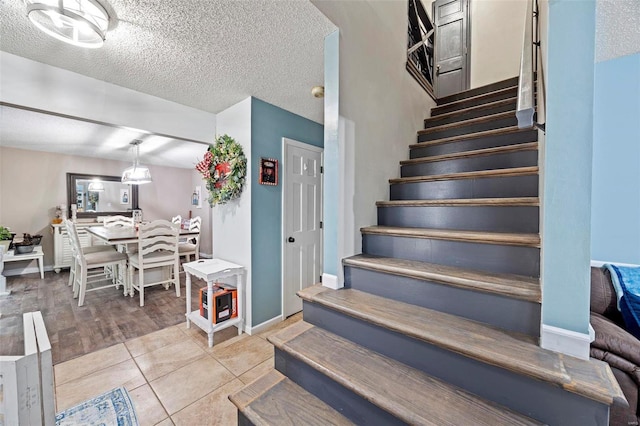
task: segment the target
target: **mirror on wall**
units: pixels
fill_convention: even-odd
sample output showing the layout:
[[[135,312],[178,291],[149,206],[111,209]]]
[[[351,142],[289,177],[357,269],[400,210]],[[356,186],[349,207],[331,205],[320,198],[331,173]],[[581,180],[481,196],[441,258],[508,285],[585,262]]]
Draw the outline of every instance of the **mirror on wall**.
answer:
[[[77,205],[77,218],[94,218],[98,216],[121,214],[119,215],[131,216],[134,209],[138,209],[138,186],[122,184],[120,176],[95,175],[71,173],[67,173],[67,180],[68,212],[71,217],[71,205]]]

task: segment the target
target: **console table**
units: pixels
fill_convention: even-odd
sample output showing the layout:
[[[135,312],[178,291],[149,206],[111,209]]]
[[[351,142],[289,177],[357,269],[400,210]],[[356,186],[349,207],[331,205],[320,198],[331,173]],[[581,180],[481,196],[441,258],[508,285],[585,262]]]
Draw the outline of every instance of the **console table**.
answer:
[[[245,268],[239,265],[220,259],[203,259],[183,264],[186,278],[186,310],[187,328],[190,328],[191,321],[208,334],[208,346],[213,347],[213,333],[231,326],[236,325],[238,329],[238,334],[242,334],[244,318],[244,282]],[[235,277],[237,292],[237,310],[238,314],[236,318],[232,318],[216,324],[212,324],[213,312],[213,286],[214,282],[230,277]],[[199,310],[191,310],[191,277],[192,275],[207,281],[208,320],[201,316]]]

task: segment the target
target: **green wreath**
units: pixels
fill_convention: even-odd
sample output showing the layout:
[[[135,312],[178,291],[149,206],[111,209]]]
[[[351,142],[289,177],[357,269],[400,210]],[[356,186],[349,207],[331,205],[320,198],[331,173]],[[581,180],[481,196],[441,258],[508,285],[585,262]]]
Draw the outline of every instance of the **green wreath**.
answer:
[[[247,161],[246,157],[243,152],[242,146],[229,136],[225,134],[217,138],[214,144],[209,146],[203,160],[196,165],[196,169],[203,175],[209,195],[208,201],[211,207],[217,204],[224,204],[240,196],[246,179]]]

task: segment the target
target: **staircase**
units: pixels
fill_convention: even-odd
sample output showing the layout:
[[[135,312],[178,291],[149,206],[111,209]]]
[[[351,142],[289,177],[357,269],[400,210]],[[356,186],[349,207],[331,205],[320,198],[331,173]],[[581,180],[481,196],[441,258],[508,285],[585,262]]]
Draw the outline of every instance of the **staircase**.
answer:
[[[537,130],[517,130],[515,115],[516,78],[443,98],[418,133],[418,143],[410,146],[410,159],[401,162],[401,177],[390,181],[390,201],[377,202],[378,225],[362,228],[363,253],[343,260],[345,289],[333,290],[317,285],[298,292],[304,303],[304,320],[269,338],[274,345],[276,369],[229,398],[238,406],[239,424],[306,425],[348,424],[511,425],[555,424],[570,425],[607,425],[610,404],[626,401],[608,366],[598,360],[585,361],[539,348],[541,313]]]

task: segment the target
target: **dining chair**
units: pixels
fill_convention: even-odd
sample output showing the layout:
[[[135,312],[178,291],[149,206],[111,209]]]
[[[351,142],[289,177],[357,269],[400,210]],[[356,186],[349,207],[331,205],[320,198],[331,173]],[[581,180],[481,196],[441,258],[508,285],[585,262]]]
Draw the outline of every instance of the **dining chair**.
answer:
[[[70,270],[68,286],[73,286],[77,265],[77,260],[74,252],[81,249],[84,254],[88,254],[107,251],[115,251],[114,246],[104,245],[83,247],[81,246],[76,248],[74,239],[70,238],[72,233],[77,234],[77,230],[74,223],[71,220],[65,219],[64,222],[65,229],[68,236],[69,246],[72,253],[72,257],[70,265]],[[104,270],[101,272],[96,272],[89,274],[87,278],[94,278],[102,275],[105,279],[113,279],[112,272],[109,270]]]
[[[114,250],[103,250],[90,253],[85,253],[82,249],[75,225],[68,220],[65,224],[71,244],[75,267],[73,278],[73,290],[74,298],[78,298],[78,306],[83,306],[86,293],[89,292],[111,287],[119,288],[121,284],[124,288],[124,295],[128,294],[128,289],[125,283],[119,277],[123,275],[115,272],[111,278],[105,278],[104,273],[90,274],[91,270],[100,269],[104,270],[105,267],[114,267],[123,270],[126,266],[127,256]],[[88,288],[88,284],[107,280],[108,279],[111,283],[97,287]]]
[[[198,216],[191,219],[189,226],[189,231],[198,233],[195,237],[189,236],[186,242],[180,242],[178,247],[179,251],[179,256],[183,258],[183,255],[188,263],[191,259],[191,255],[194,255],[195,259],[193,260],[199,260],[200,235],[201,225],[201,218]]]
[[[181,215],[176,215],[178,216],[172,217],[171,221],[173,224],[177,224],[179,226],[181,225],[182,221]]]
[[[105,227],[120,226],[129,226],[133,227],[134,225],[133,217],[128,217],[121,215],[117,215],[113,216],[107,216],[103,218],[103,224]]]
[[[129,217],[121,215],[114,215],[112,216],[107,216],[103,218],[103,225],[106,227],[134,227],[134,221],[133,216]],[[128,252],[128,247],[125,245],[118,245],[117,248],[118,251],[126,253]],[[124,281],[124,275],[125,271],[120,271],[120,280]],[[109,268],[106,269],[112,273],[116,273]]]
[[[140,225],[138,235],[138,245],[137,252],[129,254],[129,284],[131,288],[131,297],[134,289],[139,292],[140,306],[144,306],[144,288],[162,283],[167,290],[172,282],[176,286],[176,297],[180,297],[178,242],[179,232],[177,227],[167,220],[157,220]],[[162,269],[160,278],[151,282],[145,282],[146,270],[162,268],[167,268],[168,274]],[[134,269],[138,269],[138,281],[134,281]]]

